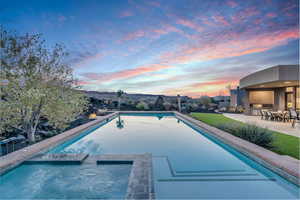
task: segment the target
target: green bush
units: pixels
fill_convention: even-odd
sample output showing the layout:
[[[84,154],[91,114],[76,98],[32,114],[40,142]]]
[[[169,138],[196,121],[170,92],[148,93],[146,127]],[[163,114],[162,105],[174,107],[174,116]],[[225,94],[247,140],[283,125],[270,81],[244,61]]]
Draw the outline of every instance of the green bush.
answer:
[[[259,127],[255,125],[249,125],[251,124],[244,125],[236,123],[233,123],[229,124],[221,124],[217,127],[236,136],[241,138],[258,145],[264,147],[272,148],[272,142],[273,144],[274,139],[273,135],[268,129]]]

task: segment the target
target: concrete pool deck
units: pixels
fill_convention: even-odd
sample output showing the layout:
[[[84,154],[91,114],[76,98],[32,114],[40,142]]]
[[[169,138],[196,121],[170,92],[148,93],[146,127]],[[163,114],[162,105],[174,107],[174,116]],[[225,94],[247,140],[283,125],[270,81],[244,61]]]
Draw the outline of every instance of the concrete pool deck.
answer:
[[[270,151],[251,143],[236,137],[228,133],[185,115],[175,111],[167,111],[163,112],[159,111],[155,111],[147,112],[143,111],[139,112],[133,111],[122,111],[120,112],[115,112],[105,116],[97,117],[97,119],[85,124],[35,144],[19,150],[2,157],[0,157],[0,175],[6,171],[15,167],[23,162],[32,158],[38,154],[46,151],[62,143],[79,135],[84,131],[96,126],[100,123],[106,122],[114,118],[119,114],[134,113],[174,113],[177,118],[182,120],[194,127],[202,130],[206,130],[207,132],[221,141],[229,145],[266,167],[296,184],[299,185],[300,172],[299,171],[300,161],[288,156],[283,156]],[[152,199],[154,197],[154,189],[149,193]],[[153,185],[153,179],[149,176],[152,183]],[[142,164],[145,168],[148,164]],[[144,189],[137,189],[138,192]],[[150,188],[150,183],[146,186]],[[134,187],[130,187],[134,190]],[[142,196],[144,195],[140,194],[138,195]]]
[[[282,122],[266,120],[261,119],[261,117],[259,116],[252,116],[241,114],[223,113],[224,116],[235,120],[250,124],[254,124],[263,128],[267,128],[271,130],[283,133],[289,135],[293,136],[298,137],[300,138],[300,128],[295,127],[295,128],[292,127],[291,122],[285,122],[287,123]]]

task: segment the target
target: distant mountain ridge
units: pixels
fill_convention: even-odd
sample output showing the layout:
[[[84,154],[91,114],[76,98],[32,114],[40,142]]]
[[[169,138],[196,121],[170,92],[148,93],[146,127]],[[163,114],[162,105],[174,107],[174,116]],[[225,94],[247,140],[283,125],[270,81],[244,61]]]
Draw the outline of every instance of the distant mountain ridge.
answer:
[[[158,95],[154,94],[134,94],[124,93],[123,97],[129,99],[138,101],[139,100],[147,100],[154,101],[160,96],[161,96],[166,100],[173,100],[177,99],[177,96]],[[108,92],[90,91],[84,91],[87,96],[90,97],[98,99],[104,99],[117,100],[117,96],[116,92]],[[181,96],[181,99],[186,99],[184,100],[191,99],[191,98],[187,96]]]

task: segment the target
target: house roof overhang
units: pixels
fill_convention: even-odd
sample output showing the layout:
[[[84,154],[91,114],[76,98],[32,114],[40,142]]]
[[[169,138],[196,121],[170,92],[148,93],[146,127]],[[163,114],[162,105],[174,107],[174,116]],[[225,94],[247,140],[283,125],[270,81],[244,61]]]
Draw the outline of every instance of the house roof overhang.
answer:
[[[245,77],[240,80],[240,89],[257,88],[273,88],[284,87],[295,86],[299,86],[299,76],[300,78],[299,69],[299,65],[280,65],[262,70],[251,74]]]

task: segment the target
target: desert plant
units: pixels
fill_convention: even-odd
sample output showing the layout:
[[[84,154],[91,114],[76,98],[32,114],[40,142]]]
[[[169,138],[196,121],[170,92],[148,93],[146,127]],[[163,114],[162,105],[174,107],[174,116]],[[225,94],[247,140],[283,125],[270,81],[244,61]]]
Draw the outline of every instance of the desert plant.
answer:
[[[222,124],[218,125],[218,129],[219,128],[236,136],[263,147],[268,147],[268,148],[272,147],[272,142],[273,144],[274,139],[273,135],[268,129],[259,127],[253,124],[241,125],[243,124],[236,123],[233,123],[229,124]]]
[[[136,106],[137,109],[140,110],[148,110],[149,108],[148,104],[144,102],[139,102]]]

